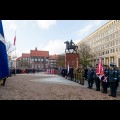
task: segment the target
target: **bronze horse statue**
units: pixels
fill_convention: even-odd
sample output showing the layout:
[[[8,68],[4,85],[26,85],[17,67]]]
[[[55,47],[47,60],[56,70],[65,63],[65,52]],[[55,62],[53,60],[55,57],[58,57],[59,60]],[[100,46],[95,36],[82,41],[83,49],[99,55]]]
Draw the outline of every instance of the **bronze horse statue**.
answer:
[[[68,50],[70,54],[70,49],[73,49],[73,53],[75,50],[77,53],[78,46],[75,45],[72,41],[72,39],[69,43],[69,41],[64,42],[66,45],[65,53],[67,49]]]

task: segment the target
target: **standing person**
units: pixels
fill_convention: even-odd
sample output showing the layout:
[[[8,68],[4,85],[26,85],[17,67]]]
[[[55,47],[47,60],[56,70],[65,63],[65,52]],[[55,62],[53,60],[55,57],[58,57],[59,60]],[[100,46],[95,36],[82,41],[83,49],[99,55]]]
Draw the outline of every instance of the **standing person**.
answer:
[[[81,76],[80,71],[81,73],[81,68],[79,66],[77,69],[77,83],[80,83]]]
[[[116,83],[115,74],[114,65],[110,64],[109,76],[110,90],[110,95],[108,96],[116,97]]]
[[[93,79],[94,71],[91,65],[90,68],[89,67],[87,75],[88,77],[88,88],[92,89],[93,85]]]
[[[85,69],[81,68],[80,73],[80,78],[81,76],[80,80],[80,84],[83,85],[84,85],[84,73],[85,75],[84,70]]]
[[[77,76],[77,68],[74,67],[73,73],[74,77],[74,81],[76,82]]]
[[[94,71],[94,78],[96,87],[96,91],[100,91],[100,81],[98,73],[97,75],[98,64],[96,64],[96,67]]]
[[[84,71],[84,77],[86,81],[87,79],[87,74],[88,70],[85,66]]]
[[[113,78],[117,81],[115,81],[116,91],[119,85],[119,72],[118,67],[114,66],[115,74],[115,78]]]
[[[104,71],[104,76],[101,78],[102,82],[102,86],[103,90],[102,88],[102,93],[107,93],[108,84],[109,80],[108,78],[109,74],[109,70],[107,66],[108,65],[103,65],[105,66]]]

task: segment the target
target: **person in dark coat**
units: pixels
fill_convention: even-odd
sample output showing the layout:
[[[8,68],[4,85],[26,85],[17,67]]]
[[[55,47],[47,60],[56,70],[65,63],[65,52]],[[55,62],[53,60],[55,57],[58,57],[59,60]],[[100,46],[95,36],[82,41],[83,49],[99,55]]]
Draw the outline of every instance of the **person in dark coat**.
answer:
[[[115,73],[114,65],[110,64],[109,76],[110,90],[110,95],[108,96],[116,97],[116,79],[117,81]]]
[[[88,70],[85,66],[84,71],[84,77],[86,81],[87,79],[87,74]]]
[[[70,79],[72,82],[73,78],[73,67],[70,67],[69,74]]]
[[[93,79],[94,71],[91,65],[90,68],[89,67],[87,75],[88,83],[88,88],[92,89],[93,85]]]
[[[115,83],[116,89],[116,91],[119,85],[119,74],[120,74],[118,69],[115,65],[114,67],[115,73],[115,78],[113,79],[116,79]]]
[[[96,67],[94,71],[94,78],[96,86],[96,91],[100,91],[100,82],[99,75],[95,72],[97,72],[98,64],[96,64]]]
[[[109,70],[107,66],[108,65],[104,65],[105,67],[104,72],[104,76],[101,78],[102,82],[102,93],[107,93],[108,84],[109,80],[108,78],[109,76]]]

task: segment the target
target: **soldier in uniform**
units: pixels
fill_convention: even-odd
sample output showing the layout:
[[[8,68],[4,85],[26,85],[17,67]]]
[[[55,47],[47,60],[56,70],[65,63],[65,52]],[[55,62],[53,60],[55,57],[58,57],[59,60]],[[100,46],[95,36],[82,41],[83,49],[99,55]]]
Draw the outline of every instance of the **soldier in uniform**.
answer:
[[[96,86],[96,91],[100,91],[100,82],[99,75],[97,73],[98,64],[96,64],[96,67],[94,71],[94,78]]]
[[[73,72],[74,76],[74,80],[76,83],[77,75],[77,68],[74,68]]]
[[[116,97],[116,79],[117,81],[115,73],[114,65],[110,64],[109,76],[110,90],[110,95],[108,96]]]
[[[81,76],[80,71],[81,73],[81,69],[82,68],[78,67],[77,72],[77,83],[80,83]]]
[[[84,69],[82,67],[80,70],[80,84],[83,85],[84,85]]]
[[[88,77],[88,88],[92,89],[93,83],[93,79],[94,71],[91,65],[90,68],[89,67],[87,75]]]
[[[115,78],[113,78],[117,80],[115,82],[116,90],[117,90],[118,85],[119,87],[119,71],[117,67],[115,66],[114,65],[115,74]]]
[[[109,70],[107,66],[108,65],[103,65],[105,66],[104,71],[104,76],[101,78],[102,82],[102,93],[107,93],[108,84],[109,80],[108,78],[109,74]]]
[[[85,66],[84,71],[84,77],[86,81],[87,79],[87,74],[88,70]]]

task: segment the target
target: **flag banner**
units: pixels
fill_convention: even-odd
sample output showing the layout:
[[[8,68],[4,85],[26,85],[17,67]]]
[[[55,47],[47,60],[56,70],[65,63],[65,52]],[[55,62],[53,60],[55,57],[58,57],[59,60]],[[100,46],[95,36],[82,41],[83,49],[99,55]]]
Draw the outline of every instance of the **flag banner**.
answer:
[[[15,47],[16,43],[16,36],[15,34],[14,40],[14,44],[13,44]]]
[[[96,68],[96,73],[99,77],[101,80],[101,78],[104,74],[104,71],[102,63],[102,58],[100,56],[99,61],[99,63],[97,69]]]
[[[10,71],[9,72],[8,58],[6,49],[5,40],[3,28],[1,19],[0,21],[0,80],[6,77],[9,77]]]
[[[68,67],[67,74],[69,73],[69,61],[68,63]]]

